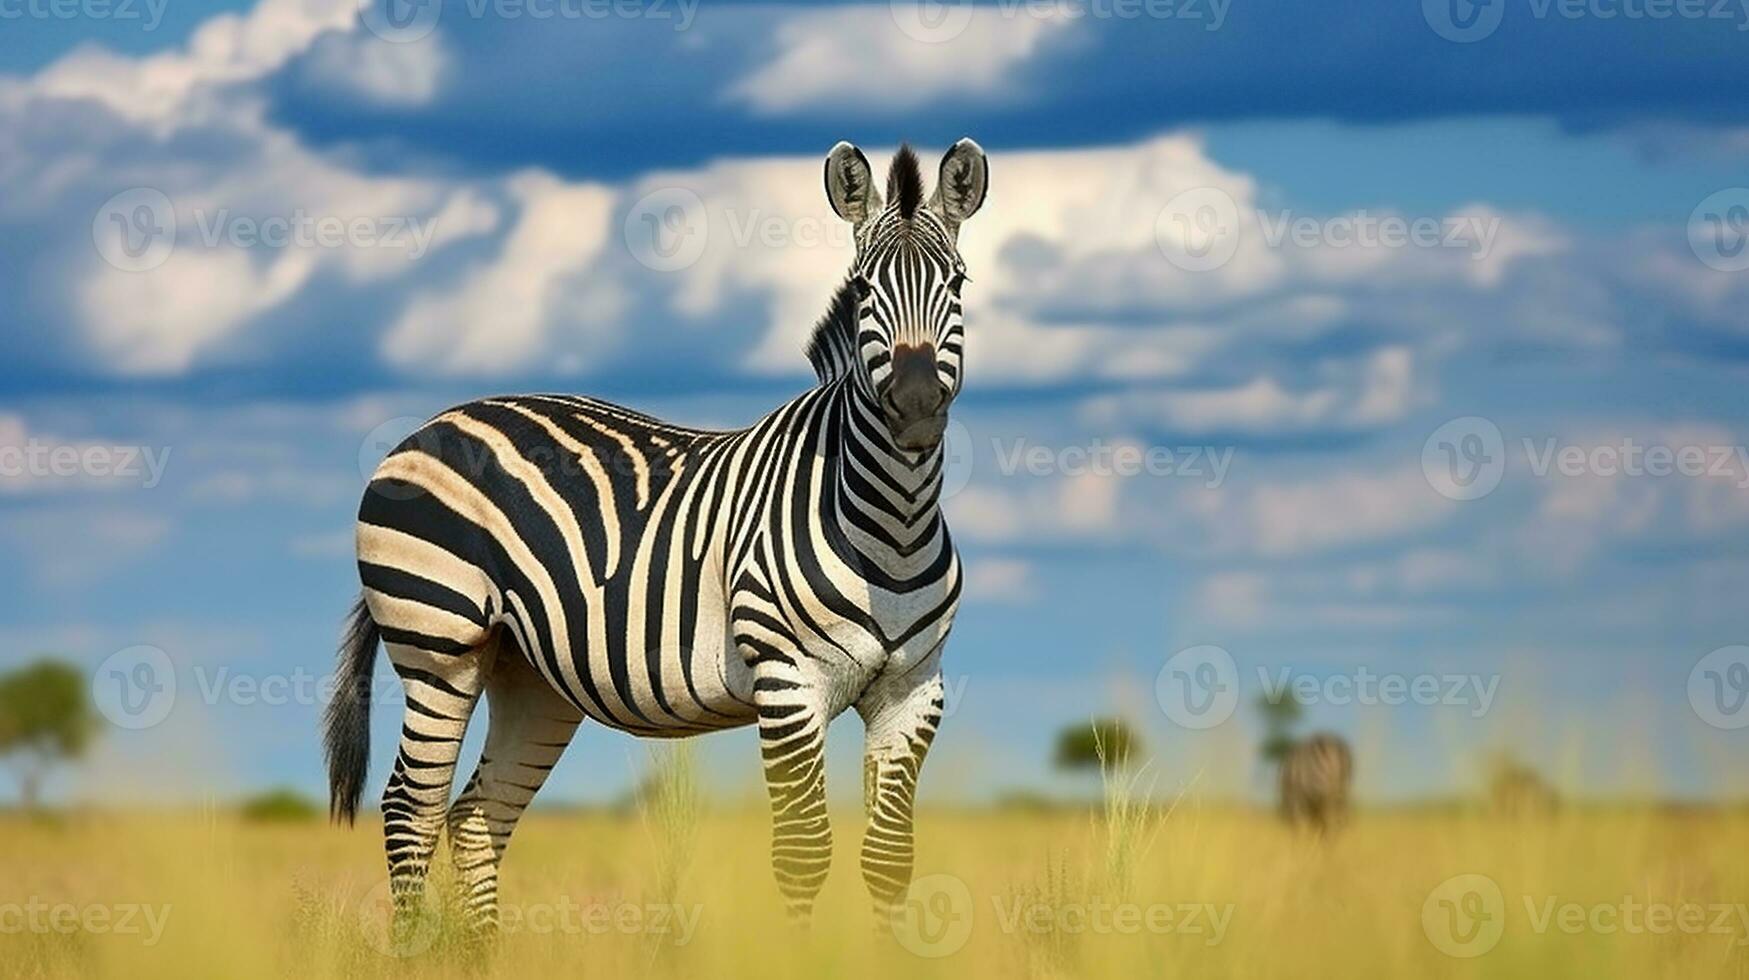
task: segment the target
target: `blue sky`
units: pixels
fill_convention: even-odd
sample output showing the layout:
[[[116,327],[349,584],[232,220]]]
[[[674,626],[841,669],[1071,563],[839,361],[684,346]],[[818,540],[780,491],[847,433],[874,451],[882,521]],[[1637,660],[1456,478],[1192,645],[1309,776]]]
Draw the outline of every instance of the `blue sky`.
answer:
[[[0,595],[0,665],[54,652],[92,668],[142,644],[165,652],[177,679],[169,717],[146,730],[109,729],[93,763],[58,786],[62,795],[185,798],[281,785],[318,791],[314,696],[269,703],[246,687],[323,676],[355,581],[348,546],[358,494],[383,440],[451,403],[491,392],[555,389],[600,394],[696,424],[745,424],[809,382],[800,344],[850,257],[817,175],[833,141],[856,140],[880,164],[902,138],[931,155],[969,134],[991,154],[990,204],[966,226],[969,389],[956,409],[956,490],[946,505],[973,578],[947,661],[956,702],[923,789],[941,799],[1078,786],[1047,768],[1052,734],[1095,713],[1126,712],[1148,731],[1161,791],[1260,792],[1251,707],[1205,730],[1168,711],[1156,682],[1179,650],[1219,646],[1247,703],[1281,669],[1320,686],[1309,719],[1357,742],[1363,794],[1383,800],[1471,789],[1484,754],[1509,746],[1574,792],[1738,796],[1747,730],[1694,694],[1748,637],[1748,263],[1736,251],[1749,227],[1749,10],[1647,18],[1611,1],[1351,4],[1340,14],[1295,3],[1076,3],[757,5],[629,1],[615,15],[537,17],[499,0],[440,0],[407,32],[343,0],[168,1],[128,17],[83,4],[67,19],[8,5],[0,79],[0,539],[12,557]],[[627,737],[587,730],[549,785],[553,799],[602,799],[622,793],[645,750]],[[1343,683],[1379,675],[1492,685],[1488,703],[1355,703]],[[1484,447],[1499,486],[1474,500],[1438,472],[1442,444]],[[727,793],[757,787],[752,745],[742,732],[704,744]],[[1220,476],[1103,467],[1118,446],[1133,459],[1226,460]],[[1612,465],[1626,446],[1703,460],[1686,474]],[[848,721],[833,736],[835,786],[854,791],[857,733]],[[1414,226],[1431,237],[1353,244],[1354,234]],[[377,709],[379,764],[389,753],[398,705]],[[651,241],[649,229],[670,219],[685,239]]]

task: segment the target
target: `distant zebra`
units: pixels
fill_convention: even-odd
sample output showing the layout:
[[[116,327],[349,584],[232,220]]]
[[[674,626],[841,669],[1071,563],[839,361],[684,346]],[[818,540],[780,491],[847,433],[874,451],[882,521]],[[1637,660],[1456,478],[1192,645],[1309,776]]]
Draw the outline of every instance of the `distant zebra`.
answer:
[[[1322,834],[1337,830],[1346,822],[1349,808],[1349,793],[1353,770],[1352,755],[1347,743],[1335,734],[1320,733],[1293,744],[1281,761],[1279,776],[1280,809],[1283,816],[1291,825],[1310,828]]]
[[[1532,768],[1515,763],[1507,758],[1497,762],[1489,783],[1489,802],[1494,814],[1511,818],[1547,817],[1560,809],[1560,797],[1544,778]]]
[[[593,399],[558,395],[498,397],[467,403],[435,417],[388,455],[374,475],[359,511],[356,546],[363,591],[340,655],[344,694],[327,709],[325,736],[334,817],[354,818],[367,774],[370,676],[379,637],[407,692],[400,747],[381,805],[397,928],[409,926],[440,831],[447,825],[469,925],[495,932],[497,865],[518,820],[585,717],[640,736],[679,737],[757,723],[773,815],[772,864],[789,912],[807,918],[831,859],[821,756],[827,722],[853,706],[866,723],[864,878],[883,924],[908,887],[913,863],[912,803],[919,771],[944,710],[940,657],[961,595],[961,566],[938,507],[947,412],[963,381],[959,226],[982,206],[988,181],[985,153],[968,138],[947,152],[927,202],[916,155],[902,147],[890,165],[885,206],[862,151],[840,142],[825,161],[825,185],[832,208],[855,227],[855,262],[807,347],[819,383],[743,431],[689,430]],[[453,805],[448,798],[465,728],[479,695],[489,698],[490,724],[479,766]]]

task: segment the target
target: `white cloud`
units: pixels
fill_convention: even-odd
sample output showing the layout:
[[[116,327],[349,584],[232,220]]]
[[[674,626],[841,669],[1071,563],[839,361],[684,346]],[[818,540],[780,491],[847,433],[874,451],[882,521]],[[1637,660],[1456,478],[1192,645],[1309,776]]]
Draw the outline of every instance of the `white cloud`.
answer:
[[[303,50],[324,31],[348,29],[357,24],[358,6],[349,0],[261,0],[245,14],[222,13],[202,22],[184,47],[137,58],[117,55],[97,46],[82,46],[42,70],[31,82],[36,94],[59,98],[95,99],[130,120],[174,126],[188,121],[191,115],[213,111],[213,107],[190,105],[216,85],[260,78]]]
[[[446,187],[441,180],[367,176],[316,156],[285,136],[239,120],[229,134],[251,142],[248,158],[195,167],[167,165],[155,174],[136,171],[132,179],[161,184],[171,201],[177,235],[164,263],[145,272],[116,268],[90,248],[85,263],[71,267],[74,314],[85,328],[87,344],[114,373],[153,375],[183,373],[220,349],[258,317],[305,292],[325,269],[356,283],[419,276],[419,262],[437,249],[492,231],[499,222],[497,209],[473,186]],[[290,241],[266,238],[263,230],[272,221],[288,222]],[[328,241],[317,237],[318,221],[344,233]]]
[[[520,216],[503,243],[499,254],[454,287],[419,291],[382,341],[386,360],[410,369],[433,370],[447,374],[496,374],[532,367],[550,352],[548,331],[562,322],[598,330],[614,327],[622,300],[609,288],[566,291],[564,279],[587,271],[608,244],[614,195],[596,185],[569,184],[537,171],[512,177],[507,186],[520,206]],[[587,352],[571,349],[574,358]]]
[[[1263,484],[1250,491],[1236,516],[1242,516],[1256,551],[1266,555],[1293,555],[1369,541],[1384,540],[1431,527],[1451,516],[1456,503],[1432,490],[1418,463],[1378,473],[1338,472],[1291,483]]]
[[[1196,614],[1227,630],[1242,632],[1302,631],[1314,627],[1344,630],[1405,628],[1422,629],[1457,616],[1457,606],[1431,600],[1427,593],[1438,593],[1445,587],[1467,587],[1483,580],[1469,556],[1438,555],[1424,549],[1384,561],[1322,567],[1315,570],[1271,568],[1223,571],[1209,574],[1195,587],[1190,605]],[[1414,567],[1429,576],[1411,585],[1397,576]]]
[[[944,97],[982,98],[1009,96],[1020,81],[1015,70],[1036,55],[1051,36],[1067,29],[1071,22],[1058,11],[1046,16],[1008,17],[1002,10],[980,7],[946,11],[948,17],[965,16],[964,29],[935,41],[923,41],[904,32],[897,21],[906,14],[900,6],[883,3],[795,13],[782,21],[776,28],[777,54],[766,64],[732,86],[730,96],[762,113],[775,114],[811,109],[850,107],[892,113],[911,109]]]
[[[1121,530],[1122,477],[1090,473],[1049,479],[1005,480],[972,483],[943,504],[956,535],[964,535],[969,540],[1010,543],[1062,540],[1096,541],[1110,538]]]
[[[182,249],[147,275],[99,265],[80,287],[77,309],[89,327],[88,342],[112,370],[124,374],[164,374],[185,372],[197,358],[256,315],[285,301],[306,284],[316,264],[308,251],[289,250],[259,265],[247,251],[232,249],[201,251]]]
[[[1612,543],[1652,534],[1702,539],[1749,525],[1749,451],[1735,434],[1724,426],[1702,423],[1597,428],[1571,438],[1535,439],[1525,449],[1520,474],[1537,486],[1536,508],[1520,534],[1526,560],[1567,574],[1606,551]],[[1654,447],[1674,455],[1659,465],[1675,467],[1674,454],[1693,453],[1700,472],[1649,472],[1644,454]],[[1577,470],[1564,469],[1562,454],[1575,454],[1582,461]],[[1546,472],[1538,474],[1539,457],[1551,454]],[[1625,462],[1631,446],[1639,462]]]
[[[1187,391],[1135,391],[1094,397],[1083,403],[1082,414],[1088,421],[1105,425],[1142,424],[1188,434],[1278,434],[1325,430],[1364,430],[1400,420],[1414,403],[1413,353],[1406,347],[1393,346],[1376,349],[1348,378],[1298,391],[1287,390],[1272,376],[1262,375],[1234,387]]]
[[[183,48],[135,58],[82,49],[25,81],[0,83],[0,123],[34,135],[36,116],[67,112],[64,96],[90,97],[106,108],[104,139],[33,136],[0,170],[17,190],[0,208],[35,223],[20,230],[68,253],[39,292],[55,294],[75,326],[73,349],[96,356],[98,372],[169,376],[212,364],[272,357],[283,337],[257,343],[250,331],[338,280],[389,310],[375,339],[383,361],[412,375],[504,376],[537,368],[579,373],[598,368],[621,340],[642,328],[661,349],[705,322],[732,336],[710,338],[732,371],[805,377],[804,340],[852,258],[848,231],[829,210],[819,183],[819,155],[729,159],[607,183],[570,182],[535,172],[501,176],[368,170],[348,151],[317,150],[280,127],[250,86],[304,52],[296,79],[389,106],[441,105],[453,55],[434,38],[413,46],[378,43],[358,27],[356,7],[345,0],[264,0],[246,14],[214,17]],[[1250,176],[1213,160],[1197,134],[1174,132],[1120,145],[993,153],[989,204],[963,229],[962,248],[974,282],[967,288],[968,372],[980,386],[1110,383],[1136,386],[1081,407],[1098,424],[1273,435],[1373,430],[1401,419],[1428,395],[1442,355],[1475,339],[1473,304],[1486,293],[1490,321],[1521,321],[1539,337],[1602,346],[1621,334],[1610,293],[1593,277],[1578,283],[1512,272],[1571,250],[1564,232],[1534,215],[1506,215],[1476,203],[1446,217],[1498,227],[1481,260],[1460,250],[1273,247],[1257,234],[1242,235],[1231,260],[1210,272],[1186,272],[1161,254],[1162,214],[1179,194],[1210,188],[1232,199],[1241,228],[1256,227],[1269,193]],[[998,98],[1073,25],[972,7],[967,29],[940,45],[910,39],[879,5],[779,14],[778,58],[742,81],[735,97],[768,112],[959,93]],[[420,221],[433,228],[433,251],[470,241],[467,255],[417,262],[395,247],[241,248],[195,242],[201,215],[261,220],[303,211],[316,216]],[[159,188],[173,200],[182,234],[168,263],[142,274],[107,267],[88,243],[92,205],[127,185]],[[697,261],[676,272],[654,272],[633,262],[620,223],[635,201],[660,188],[683,188],[703,201],[708,239]],[[1280,353],[1357,322],[1387,335],[1369,345],[1336,346],[1310,365]],[[904,85],[870,86],[868,78],[904,77]],[[868,149],[879,166],[890,148]]]
[[[415,43],[392,43],[361,31],[345,34],[331,34],[312,47],[305,63],[313,80],[336,97],[362,97],[371,103],[387,106],[416,106],[428,104],[436,99],[450,70],[450,59],[441,33],[434,33]]]

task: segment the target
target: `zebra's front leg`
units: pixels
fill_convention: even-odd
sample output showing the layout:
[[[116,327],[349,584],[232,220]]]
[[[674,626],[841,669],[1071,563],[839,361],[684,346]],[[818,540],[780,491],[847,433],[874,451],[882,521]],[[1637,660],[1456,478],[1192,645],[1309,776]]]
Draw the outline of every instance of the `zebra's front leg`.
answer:
[[[754,695],[765,776],[772,807],[773,824],[771,853],[775,877],[792,920],[805,925],[810,918],[816,897],[828,874],[832,844],[825,795],[823,752],[827,714],[821,692],[796,666],[800,657],[766,651],[759,654]]]
[[[868,821],[861,849],[861,868],[874,905],[877,929],[889,929],[894,909],[901,906],[912,875],[914,850],[913,811],[919,772],[943,714],[945,689],[937,661],[922,665],[911,673],[876,679],[855,705],[865,723],[864,798]]]

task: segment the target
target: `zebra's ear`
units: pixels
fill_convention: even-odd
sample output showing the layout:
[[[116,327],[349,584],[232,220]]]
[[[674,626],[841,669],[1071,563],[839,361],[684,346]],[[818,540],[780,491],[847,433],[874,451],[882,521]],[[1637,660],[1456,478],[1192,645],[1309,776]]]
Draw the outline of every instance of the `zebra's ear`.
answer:
[[[824,178],[828,198],[834,210],[840,217],[858,226],[879,210],[883,202],[875,187],[869,162],[861,150],[848,142],[840,141],[830,151],[826,160]]]
[[[986,155],[980,146],[970,138],[961,138],[943,157],[936,186],[928,205],[954,229],[978,211],[985,199],[988,185],[988,168]]]

